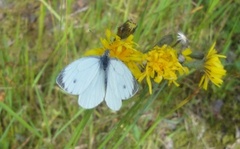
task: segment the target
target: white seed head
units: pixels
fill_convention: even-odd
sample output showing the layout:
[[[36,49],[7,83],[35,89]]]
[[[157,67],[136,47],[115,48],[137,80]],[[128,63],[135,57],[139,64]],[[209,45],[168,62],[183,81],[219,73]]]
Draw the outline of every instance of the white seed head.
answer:
[[[188,40],[186,36],[181,32],[178,32],[177,35],[177,41],[178,41],[184,46],[188,45]]]

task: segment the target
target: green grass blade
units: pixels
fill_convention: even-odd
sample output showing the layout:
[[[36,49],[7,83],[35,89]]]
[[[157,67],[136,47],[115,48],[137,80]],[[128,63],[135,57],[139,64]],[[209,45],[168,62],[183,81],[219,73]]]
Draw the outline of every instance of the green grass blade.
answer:
[[[84,116],[80,122],[80,123],[74,131],[74,132],[71,138],[65,147],[67,149],[72,148],[76,146],[78,140],[79,140],[82,133],[84,129],[87,125],[87,123],[91,117],[91,116],[93,112],[93,110],[86,110],[84,114],[83,114]]]
[[[0,102],[0,107],[7,111],[9,115],[10,114],[12,116],[22,124],[22,126],[26,128],[36,136],[40,138],[42,138],[42,135],[36,130],[37,129],[31,126],[23,119],[9,107],[5,104],[2,102]]]
[[[79,110],[72,118],[72,119],[69,120],[61,129],[57,131],[55,135],[53,136],[53,140],[55,140],[68,126],[72,124],[72,122],[78,118],[80,114],[81,115],[85,110],[83,109]]]
[[[61,18],[55,10],[44,0],[39,0],[41,3],[45,5],[50,12],[54,15],[57,20],[61,22],[63,20]]]

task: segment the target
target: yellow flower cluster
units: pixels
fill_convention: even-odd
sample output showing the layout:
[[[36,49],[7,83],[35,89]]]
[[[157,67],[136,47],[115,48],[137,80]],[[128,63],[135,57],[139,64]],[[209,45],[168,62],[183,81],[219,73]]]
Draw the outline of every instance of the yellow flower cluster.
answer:
[[[133,35],[128,36],[127,38],[123,40],[118,36],[110,31],[111,30],[106,30],[106,39],[101,39],[101,42],[103,46],[102,48],[94,49],[90,50],[85,53],[85,56],[96,55],[102,55],[106,49],[110,50],[110,57],[112,58],[116,58],[124,62],[132,72],[133,74],[136,78],[140,76],[141,73],[139,68],[139,64],[143,61],[144,57],[144,56],[141,52],[136,50],[134,47],[134,46],[138,45],[134,42],[133,41]]]
[[[106,30],[106,39],[101,39],[102,47],[103,48],[99,48],[90,50],[85,53],[86,56],[95,55],[102,55],[107,48],[110,52],[110,57],[119,59],[125,63],[139,82],[146,80],[149,88],[149,93],[152,94],[152,82],[160,83],[164,80],[168,80],[168,84],[174,83],[177,87],[178,85],[177,80],[179,76],[184,74],[188,74],[189,70],[188,68],[183,66],[182,62],[187,61],[193,61],[191,56],[192,52],[188,47],[179,53],[171,46],[164,44],[165,45],[155,46],[153,49],[146,53],[142,53],[134,48],[138,45],[133,41],[133,35],[130,35],[124,39],[113,33],[109,30]],[[224,70],[223,66],[218,58],[225,58],[225,56],[216,54],[216,50],[214,48],[215,44],[214,43],[209,52],[206,56],[204,60],[204,74],[200,82],[199,86],[207,90],[207,85],[210,80],[212,82],[219,87],[222,83],[222,77],[226,74],[226,70]],[[179,60],[180,55],[183,60]]]
[[[165,45],[161,46],[163,47],[159,47],[157,46],[152,49],[152,50],[145,54],[146,61],[145,68],[141,76],[137,79],[141,82],[144,78],[146,78],[149,89],[150,95],[152,92],[152,86],[151,79],[152,79],[157,83],[159,83],[164,79],[169,81],[169,84],[173,82],[177,87],[178,85],[179,84],[175,81],[178,79],[178,74],[180,74],[180,75],[188,73],[188,68],[183,66],[179,63],[176,50],[175,50],[169,46]]]

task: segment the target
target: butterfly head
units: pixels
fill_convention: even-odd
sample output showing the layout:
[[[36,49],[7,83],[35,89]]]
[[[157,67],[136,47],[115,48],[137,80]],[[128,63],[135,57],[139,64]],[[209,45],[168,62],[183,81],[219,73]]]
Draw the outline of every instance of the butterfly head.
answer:
[[[107,48],[107,51],[106,49],[102,57],[105,57],[103,56],[108,57],[110,56],[110,52]]]

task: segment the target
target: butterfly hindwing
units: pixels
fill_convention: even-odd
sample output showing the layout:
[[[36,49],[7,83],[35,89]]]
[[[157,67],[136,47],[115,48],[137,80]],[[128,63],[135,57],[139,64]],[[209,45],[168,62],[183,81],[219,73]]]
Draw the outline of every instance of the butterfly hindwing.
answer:
[[[88,109],[93,108],[100,104],[104,99],[105,93],[105,72],[101,69],[99,69],[97,73],[98,74],[94,76],[90,82],[87,89],[79,95],[78,100],[79,105],[83,107],[84,108]],[[95,71],[97,70],[93,70],[91,71]],[[91,73],[90,71],[89,73]]]
[[[108,106],[113,110],[119,110],[122,104],[122,100],[130,98],[136,93],[138,89],[138,85],[130,70],[128,68],[122,61],[115,59],[110,59],[107,71],[106,73],[107,77],[107,81],[106,94],[105,99]]]

